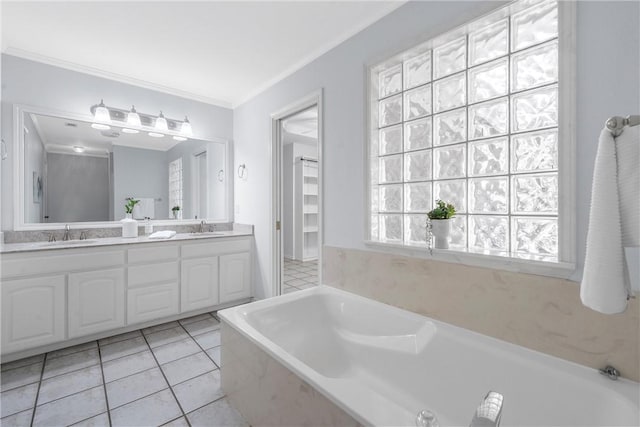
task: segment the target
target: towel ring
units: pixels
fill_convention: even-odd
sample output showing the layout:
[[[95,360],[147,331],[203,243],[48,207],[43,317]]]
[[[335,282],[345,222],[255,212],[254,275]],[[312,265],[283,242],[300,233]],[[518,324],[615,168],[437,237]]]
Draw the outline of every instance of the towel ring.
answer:
[[[8,156],[7,147],[6,143],[3,138],[0,141],[0,159],[2,160],[6,160]]]
[[[245,177],[246,173],[246,165],[244,164],[240,164],[237,171],[239,179],[243,179]]]
[[[220,169],[222,170],[219,170],[218,175],[217,173],[218,180],[219,182],[223,182],[224,178],[224,170]]]

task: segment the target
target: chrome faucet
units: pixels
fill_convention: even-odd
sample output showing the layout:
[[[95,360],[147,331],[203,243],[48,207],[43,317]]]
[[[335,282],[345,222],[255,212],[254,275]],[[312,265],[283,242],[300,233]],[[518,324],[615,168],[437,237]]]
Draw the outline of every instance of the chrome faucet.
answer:
[[[67,223],[65,226],[65,230],[62,241],[66,241],[71,240],[70,234],[70,230],[71,230],[69,225]]]
[[[477,408],[472,420],[471,419],[470,427],[497,427],[499,426],[502,413],[504,396],[501,394],[490,390]]]
[[[85,240],[87,239],[87,235],[86,231],[81,231],[79,238],[79,240]]]
[[[201,233],[205,232],[205,228],[206,224],[205,220],[202,220],[200,223],[199,227],[199,231],[197,232]]]
[[[48,242],[56,242],[56,238],[54,233],[49,233],[48,236]]]

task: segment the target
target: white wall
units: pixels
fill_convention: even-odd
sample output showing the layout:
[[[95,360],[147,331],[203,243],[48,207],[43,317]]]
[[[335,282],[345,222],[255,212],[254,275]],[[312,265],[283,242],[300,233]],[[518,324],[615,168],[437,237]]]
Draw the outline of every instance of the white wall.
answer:
[[[441,2],[409,2],[305,67],[234,110],[235,161],[237,165],[245,163],[249,171],[248,179],[237,183],[235,191],[236,221],[254,224],[257,250],[256,265],[256,292],[258,297],[271,296],[271,227],[269,214],[271,205],[270,114],[319,88],[324,89],[324,244],[340,247],[364,249],[365,209],[364,159],[365,135],[365,66],[379,61],[421,41],[437,35],[500,6],[504,2]],[[573,279],[580,279],[584,252],[593,167],[599,130],[608,116],[636,114],[640,111],[638,95],[640,91],[639,40],[639,2],[578,2],[577,23],[577,225],[578,270]]]
[[[220,139],[233,140],[233,110],[211,105],[106,79],[2,54],[1,62],[2,90],[2,118],[1,135],[7,143],[9,151],[9,158],[2,162],[2,195],[1,230],[13,230],[13,170],[12,159],[15,143],[13,139],[13,103],[24,104],[90,116],[89,108],[103,98],[106,104],[114,107],[127,108],[134,104],[139,111],[156,115],[161,109],[166,116],[180,119],[187,114],[193,126],[194,137],[200,139]]]

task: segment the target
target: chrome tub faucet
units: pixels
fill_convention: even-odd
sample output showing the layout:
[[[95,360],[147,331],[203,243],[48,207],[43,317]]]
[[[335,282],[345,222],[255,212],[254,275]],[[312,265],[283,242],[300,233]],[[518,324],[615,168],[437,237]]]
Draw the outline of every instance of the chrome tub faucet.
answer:
[[[489,391],[483,400],[477,408],[475,413],[470,423],[470,427],[498,427],[500,423],[502,413],[504,396],[496,391]]]
[[[65,229],[62,241],[67,241],[71,240],[70,233],[71,230],[69,225],[67,224],[65,225]]]

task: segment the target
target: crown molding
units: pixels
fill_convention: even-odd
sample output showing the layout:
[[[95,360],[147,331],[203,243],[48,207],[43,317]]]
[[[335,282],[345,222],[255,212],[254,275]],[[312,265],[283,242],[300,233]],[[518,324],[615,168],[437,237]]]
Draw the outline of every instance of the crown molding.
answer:
[[[21,58],[61,68],[86,74],[143,88],[200,102],[229,109],[233,108],[233,104],[230,102],[209,97],[154,83],[91,67],[55,58],[8,46],[1,52],[4,54]]]

